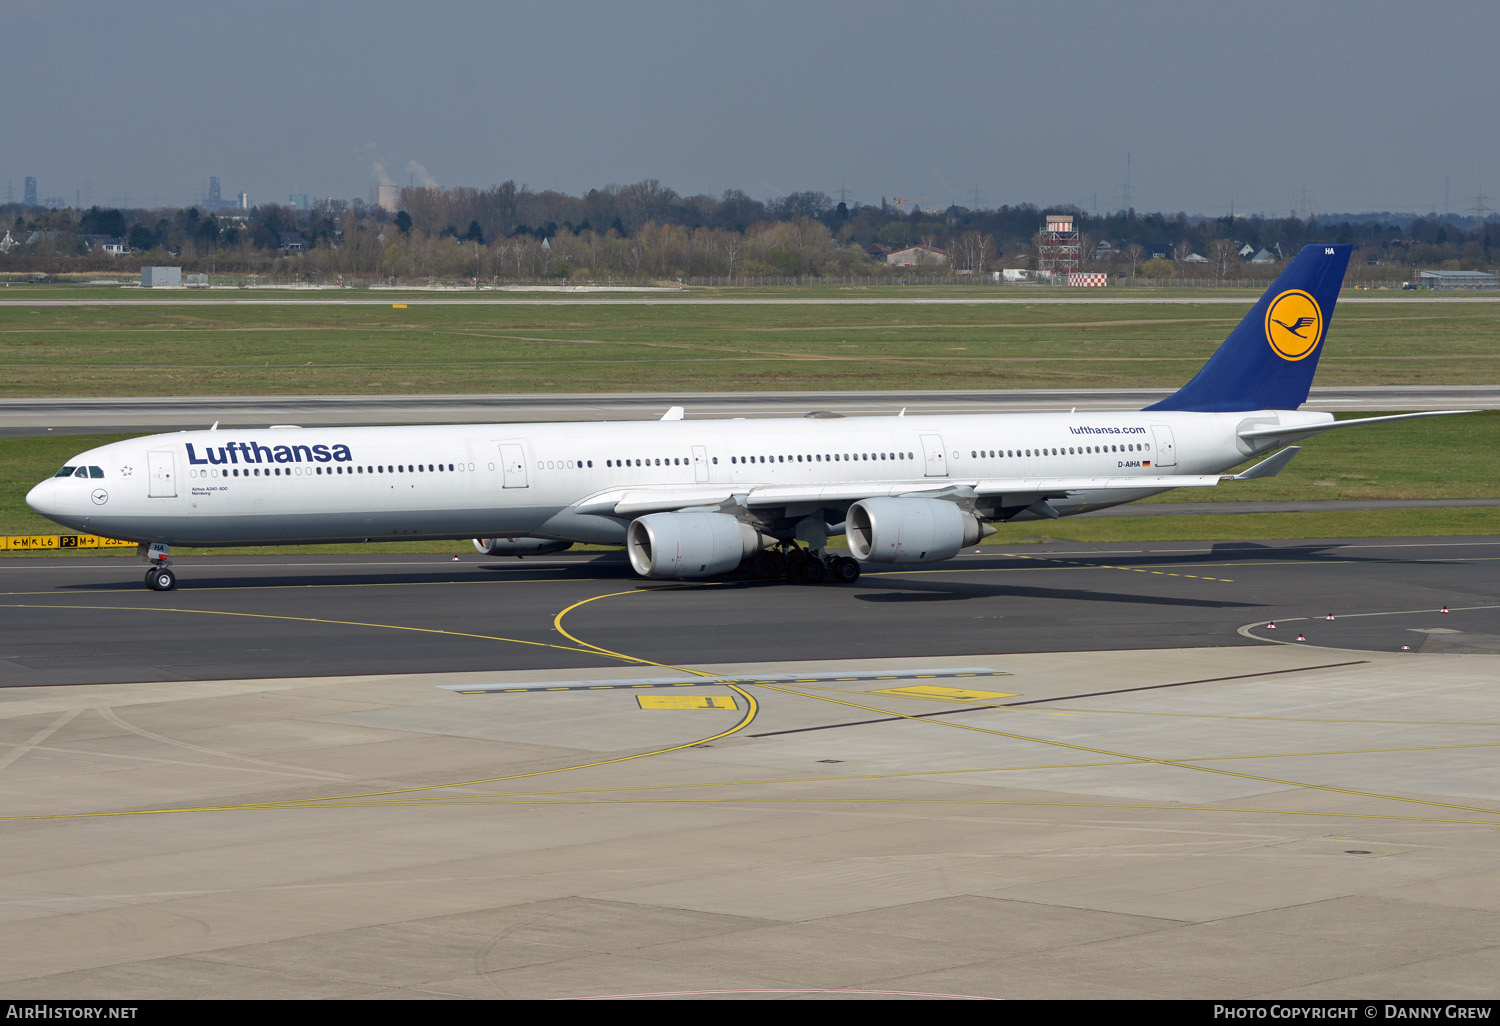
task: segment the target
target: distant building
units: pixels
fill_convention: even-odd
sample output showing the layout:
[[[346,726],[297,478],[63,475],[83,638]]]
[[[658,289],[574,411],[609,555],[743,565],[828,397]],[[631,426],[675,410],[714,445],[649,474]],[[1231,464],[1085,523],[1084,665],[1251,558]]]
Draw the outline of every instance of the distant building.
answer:
[[[98,235],[84,235],[82,240],[91,252],[101,250],[108,255],[115,256],[127,254],[129,250],[125,240],[121,238]]]
[[[12,248],[18,244],[7,229],[3,238],[0,238],[0,254],[8,253]]]
[[[1418,274],[1418,285],[1437,290],[1490,290],[1500,288],[1500,278],[1494,273],[1475,271],[1434,271],[1424,270]]]
[[[182,275],[180,266],[142,266],[141,271],[141,277],[140,286],[145,287],[182,286]]]
[[[38,206],[38,198],[37,181],[35,177],[31,176],[26,176],[24,182],[24,191],[23,206],[29,208]]]
[[[308,198],[306,194],[290,194],[288,204],[292,209],[304,211],[308,209]]]
[[[293,253],[299,253],[305,251],[308,247],[307,240],[299,232],[280,232],[279,237],[279,249],[284,252]]]
[[[940,265],[948,263],[948,256],[944,251],[931,246],[918,245],[892,251],[884,257],[889,265],[901,267],[910,267],[922,265]]]

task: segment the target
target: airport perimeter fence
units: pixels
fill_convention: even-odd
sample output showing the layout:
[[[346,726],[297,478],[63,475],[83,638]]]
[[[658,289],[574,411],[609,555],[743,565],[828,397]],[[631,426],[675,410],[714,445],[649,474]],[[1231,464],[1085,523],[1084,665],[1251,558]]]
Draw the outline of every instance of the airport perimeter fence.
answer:
[[[944,274],[773,276],[760,275],[696,276],[677,278],[550,278],[504,279],[480,282],[427,279],[328,279],[216,276],[205,285],[182,286],[181,290],[194,291],[206,288],[321,292],[343,290],[486,292],[529,289],[562,292],[602,289],[666,290],[705,287],[841,287],[876,288],[913,286],[1019,292],[1070,288],[1065,279],[1050,281],[996,281],[987,276]],[[1109,273],[1106,288],[1177,289],[1240,289],[1262,291],[1275,279],[1275,272],[1263,276],[1216,279],[1212,277],[1150,278]],[[1389,278],[1350,278],[1345,278],[1344,289],[1401,289],[1401,280]],[[97,279],[85,281],[54,279],[55,284],[140,288],[134,281]]]
[[[695,277],[681,279],[685,286],[843,286],[847,287],[936,286],[971,288],[1033,290],[1070,289],[1066,279],[1052,281],[998,282],[986,277],[945,275],[907,275],[903,276],[873,276],[771,277],[763,276]],[[1109,274],[1107,288],[1242,289],[1264,291],[1278,276],[1274,272],[1262,277],[1244,277],[1215,279],[1210,277],[1154,278]],[[1401,281],[1393,279],[1357,279],[1348,276],[1342,285],[1346,289],[1401,289]],[[1099,286],[1075,289],[1082,292]]]
[[[1070,287],[1065,279],[1052,281],[996,281],[984,276],[940,274],[912,275],[883,276],[813,276],[793,277],[771,276],[698,276],[681,279],[685,286],[834,286],[851,287],[930,286],[1041,289]],[[1109,274],[1107,287],[1198,288],[1251,288],[1263,290],[1274,280],[1274,275],[1263,278],[1243,278],[1215,280],[1211,278],[1131,278],[1121,275]]]
[[[530,279],[504,279],[476,284],[450,281],[412,280],[347,281],[341,286],[333,282],[277,281],[262,279],[252,282],[214,282],[215,287],[237,287],[259,289],[310,290],[334,289],[421,290],[475,292],[533,289],[563,292],[587,289],[662,289],[710,287],[850,287],[873,288],[913,286],[995,290],[1041,290],[1070,288],[1066,281],[997,281],[985,277],[936,274],[887,276],[765,276],[761,275],[699,276],[668,279],[651,278],[569,279],[544,278]],[[1264,290],[1274,278],[1201,279],[1195,278],[1131,278],[1110,274],[1107,287],[1170,288],[1238,288]],[[1398,282],[1384,284],[1400,287]]]

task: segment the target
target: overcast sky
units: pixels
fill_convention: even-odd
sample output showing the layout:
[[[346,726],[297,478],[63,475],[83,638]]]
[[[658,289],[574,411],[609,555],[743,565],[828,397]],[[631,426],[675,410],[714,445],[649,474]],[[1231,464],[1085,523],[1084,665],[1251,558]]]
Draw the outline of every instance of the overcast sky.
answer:
[[[25,176],[36,176],[40,195],[107,205],[183,205],[200,200],[215,174],[227,199],[243,189],[254,202],[286,202],[289,194],[365,199],[377,182],[486,186],[505,180],[572,193],[654,177],[683,195],[740,189],[760,199],[811,189],[869,204],[891,196],[928,196],[920,205],[1033,203],[1119,209],[1127,180],[1137,210],[1284,213],[1305,203],[1315,211],[1437,211],[1500,207],[1500,4],[1493,0],[1266,2],[801,2],[485,2],[363,3],[11,0],[0,7],[0,184],[19,202]]]

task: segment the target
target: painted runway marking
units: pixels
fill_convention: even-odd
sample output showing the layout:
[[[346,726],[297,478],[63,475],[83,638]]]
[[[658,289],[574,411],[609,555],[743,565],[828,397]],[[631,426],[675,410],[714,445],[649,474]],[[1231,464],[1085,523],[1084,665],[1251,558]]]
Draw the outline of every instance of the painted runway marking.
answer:
[[[892,688],[873,691],[868,693],[896,697],[943,701],[948,702],[958,701],[965,702],[989,700],[1012,697],[1016,694],[969,689],[949,688],[921,685],[900,688]]]
[[[732,696],[697,696],[675,695],[667,696],[637,695],[638,707],[644,710],[727,710],[732,711],[738,708]]]
[[[861,682],[914,679],[938,679],[1012,676],[1009,672],[985,667],[962,667],[949,670],[935,670],[928,668],[896,670],[881,674],[851,675],[846,671],[806,674],[770,674],[739,677],[671,677],[565,681],[505,686],[443,685],[441,689],[472,695],[480,694],[688,687],[790,683]],[[991,694],[986,692],[973,692],[982,695]]]
[[[1004,553],[1007,557],[1036,562],[1058,563],[1066,566],[1087,568],[1110,569],[1163,576],[1176,577],[1225,583],[1234,583],[1231,579],[1165,571],[1080,560],[1072,560],[1015,553]]]

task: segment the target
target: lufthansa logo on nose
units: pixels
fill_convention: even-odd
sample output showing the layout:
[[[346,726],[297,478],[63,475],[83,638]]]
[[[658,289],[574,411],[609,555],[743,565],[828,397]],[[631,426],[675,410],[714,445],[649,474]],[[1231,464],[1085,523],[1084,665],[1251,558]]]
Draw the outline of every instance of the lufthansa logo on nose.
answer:
[[[1321,339],[1323,324],[1321,311],[1311,295],[1301,290],[1289,290],[1278,295],[1270,304],[1266,314],[1265,329],[1267,341],[1276,353],[1284,359],[1291,361],[1301,360],[1315,351]]]
[[[94,504],[98,505],[102,505],[108,501],[108,494],[106,490],[101,488],[97,488],[92,491],[91,498]]]

